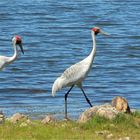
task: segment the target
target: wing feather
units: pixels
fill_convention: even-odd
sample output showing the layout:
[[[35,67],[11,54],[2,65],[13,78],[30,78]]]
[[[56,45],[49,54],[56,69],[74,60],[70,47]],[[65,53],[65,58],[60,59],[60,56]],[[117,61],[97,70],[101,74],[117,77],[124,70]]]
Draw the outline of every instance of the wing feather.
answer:
[[[73,65],[64,71],[64,73],[60,76],[63,77],[66,79],[67,79],[67,80],[66,84],[71,85],[72,84],[76,84],[82,81],[85,77],[88,71],[88,67],[87,63],[82,62],[78,62],[80,63],[77,63]]]
[[[56,79],[52,87],[52,95],[54,96],[57,91],[64,87],[75,85],[80,85],[85,78],[89,71],[90,67],[90,63],[88,62],[91,62],[87,59],[85,59],[73,65],[66,69],[62,75]]]
[[[0,69],[1,71],[4,67],[6,63],[7,64],[8,57],[2,56],[0,56]]]

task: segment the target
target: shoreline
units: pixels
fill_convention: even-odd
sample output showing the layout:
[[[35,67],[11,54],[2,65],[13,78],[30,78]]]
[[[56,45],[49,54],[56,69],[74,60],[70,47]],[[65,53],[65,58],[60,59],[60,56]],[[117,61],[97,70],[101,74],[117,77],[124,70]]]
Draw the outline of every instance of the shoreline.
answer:
[[[81,114],[77,120],[67,120],[63,119],[61,120],[57,118],[52,115],[46,115],[43,119],[33,120],[28,116],[23,114],[17,113],[8,118],[1,113],[0,116],[1,123],[0,124],[0,136],[2,140],[46,140],[44,139],[53,140],[74,140],[72,139],[81,140],[94,140],[92,139],[101,140],[139,140],[140,138],[140,132],[139,134],[140,126],[140,112],[136,110],[130,109],[128,103],[126,99],[122,97],[115,97],[110,104],[106,104],[95,106],[92,107],[86,110],[82,113]]]

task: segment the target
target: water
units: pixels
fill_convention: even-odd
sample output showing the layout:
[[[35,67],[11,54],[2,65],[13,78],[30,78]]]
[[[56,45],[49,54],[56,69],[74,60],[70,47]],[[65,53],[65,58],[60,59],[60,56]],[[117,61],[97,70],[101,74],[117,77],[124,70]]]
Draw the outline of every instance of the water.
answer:
[[[20,112],[28,115],[34,118],[40,118],[47,114],[53,114],[62,119],[64,115],[64,94],[69,88],[63,89],[53,98],[51,95],[51,88],[54,81],[67,67],[83,59],[90,53],[92,46],[91,31],[90,31],[93,26],[100,26],[105,32],[111,33],[109,37],[99,35],[97,38],[97,51],[95,60],[90,73],[84,82],[84,88],[93,105],[96,105],[110,102],[113,97],[118,95],[123,96],[128,99],[131,108],[135,108],[140,109],[140,85],[140,45],[140,13],[139,9],[140,1],[136,0],[132,1],[128,0],[124,1],[118,0],[71,0],[67,1],[49,0],[26,0],[22,1],[14,0],[1,0],[0,5],[0,55],[12,56],[13,52],[11,45],[11,38],[16,34],[22,36],[25,55],[21,54],[19,59],[2,71],[0,73],[0,109],[8,116],[12,115],[13,113]],[[68,110],[69,116],[75,119],[79,116],[80,113],[89,107],[79,89],[74,88],[68,99]]]

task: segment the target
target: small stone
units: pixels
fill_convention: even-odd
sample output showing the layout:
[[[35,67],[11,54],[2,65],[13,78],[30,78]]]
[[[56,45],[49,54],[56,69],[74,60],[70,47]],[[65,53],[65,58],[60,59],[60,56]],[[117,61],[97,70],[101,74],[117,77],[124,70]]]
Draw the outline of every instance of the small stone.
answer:
[[[56,119],[51,115],[47,115],[41,122],[41,123],[46,124],[51,123],[56,121]]]
[[[110,135],[109,133],[106,137],[107,139],[111,139],[113,136],[112,132]]]
[[[130,108],[128,104],[128,102],[125,98],[119,96],[115,97],[112,101],[112,106],[116,108],[119,112],[130,113]]]
[[[4,114],[1,112],[0,113],[0,124],[2,124],[4,122],[5,118]]]
[[[33,122],[29,119],[27,119],[26,122],[27,124],[31,124]]]
[[[0,118],[0,124],[3,123],[4,119],[2,118]]]
[[[2,114],[0,114],[0,118],[3,118],[5,116]]]
[[[109,132],[108,130],[104,130],[102,131],[96,131],[95,133],[98,135],[104,135],[104,136],[110,133]]]
[[[110,124],[110,128],[111,127],[115,128],[115,125],[114,124]]]
[[[66,126],[66,124],[62,124],[61,127],[65,128]]]
[[[24,127],[28,126],[27,123],[23,122],[20,124],[20,127]]]
[[[136,113],[138,111],[135,109],[131,109],[131,113]]]
[[[130,137],[122,137],[124,138],[120,138],[119,140],[130,140]]]

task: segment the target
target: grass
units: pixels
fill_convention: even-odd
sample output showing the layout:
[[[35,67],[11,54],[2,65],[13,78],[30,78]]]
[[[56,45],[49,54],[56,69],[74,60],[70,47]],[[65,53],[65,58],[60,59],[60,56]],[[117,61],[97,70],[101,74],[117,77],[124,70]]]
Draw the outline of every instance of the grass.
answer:
[[[119,140],[119,138],[126,137],[130,137],[131,140],[140,140],[140,112],[135,113],[131,115],[123,114],[118,115],[115,119],[111,120],[106,119],[103,117],[96,116],[86,123],[82,124],[80,124],[74,121],[61,121],[52,123],[45,125],[40,123],[40,121],[33,121],[33,123],[29,125],[20,127],[21,123],[20,122],[15,124],[13,124],[7,121],[3,124],[0,125],[0,140],[95,140],[105,140],[110,138],[107,138],[107,135],[112,134],[113,136],[109,139],[117,140]]]

